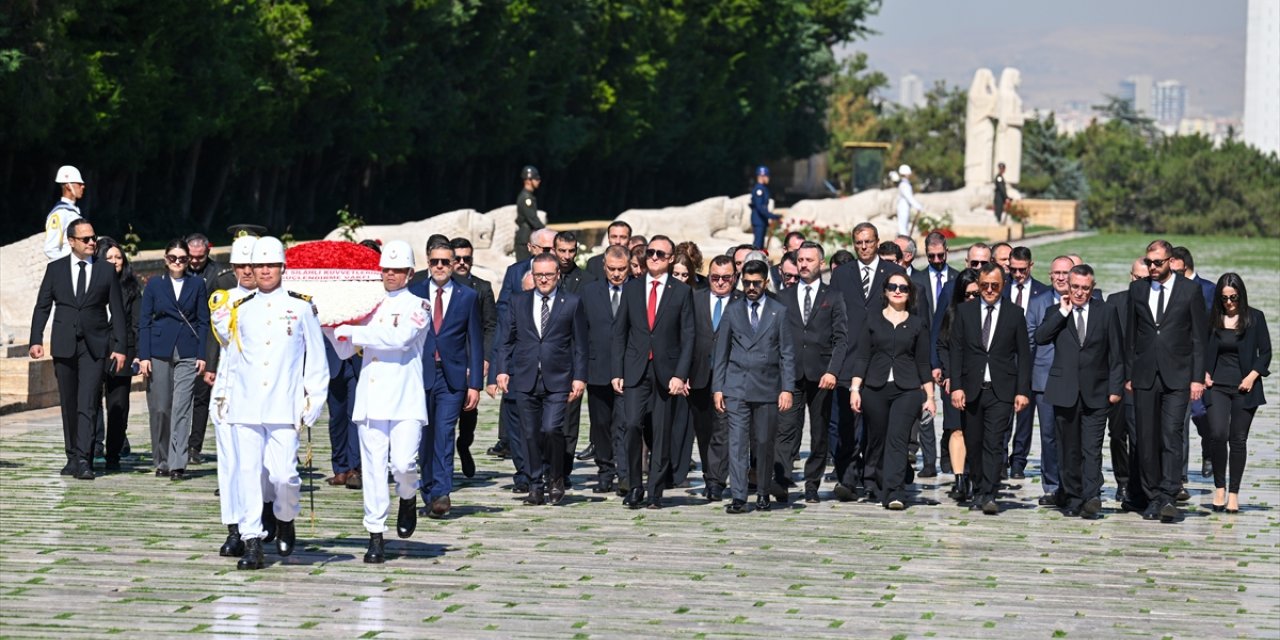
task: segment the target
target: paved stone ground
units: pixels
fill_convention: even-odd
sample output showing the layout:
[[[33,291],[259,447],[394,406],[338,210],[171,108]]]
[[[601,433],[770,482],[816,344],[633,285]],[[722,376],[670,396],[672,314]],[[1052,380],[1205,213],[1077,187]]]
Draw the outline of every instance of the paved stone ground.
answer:
[[[1167,526],[1118,512],[1112,501],[1102,521],[1074,520],[1035,506],[1039,477],[1016,483],[1004,496],[1005,513],[989,518],[956,506],[943,496],[949,475],[919,483],[921,503],[899,514],[870,505],[827,502],[732,517],[688,493],[667,496],[676,506],[658,512],[624,510],[616,497],[601,498],[582,488],[589,471],[580,464],[572,497],[564,507],[523,507],[509,489],[509,463],[478,454],[478,478],[460,482],[450,520],[423,520],[411,541],[389,540],[387,565],[364,565],[360,493],[323,485],[328,460],[326,427],[315,428],[315,524],[299,523],[304,547],[284,561],[270,553],[266,570],[243,573],[216,552],[226,532],[219,524],[213,464],[194,467],[194,478],[180,484],[154,478],[144,458],[134,458],[132,471],[81,482],[60,477],[61,435],[56,408],[0,417],[0,637],[207,636],[287,638],[554,637],[1136,637],[1173,638],[1280,637],[1280,390],[1280,374],[1265,381],[1270,401],[1255,418],[1239,516],[1209,512],[1211,481],[1193,473],[1185,521]],[[145,399],[135,393],[131,438],[146,448]],[[477,450],[494,441],[494,402],[484,401]],[[1280,317],[1279,293],[1253,291],[1268,318]],[[1273,273],[1244,273],[1250,282],[1268,282]],[[1038,460],[1038,438],[1033,438],[1033,468]]]

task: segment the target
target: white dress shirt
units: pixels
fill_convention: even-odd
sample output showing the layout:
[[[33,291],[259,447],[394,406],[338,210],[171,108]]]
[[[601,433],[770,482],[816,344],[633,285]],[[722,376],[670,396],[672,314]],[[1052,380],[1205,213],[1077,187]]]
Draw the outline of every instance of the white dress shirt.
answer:
[[[544,330],[541,319],[541,311],[543,299],[543,294],[536,288],[532,290],[533,295],[532,316],[534,324],[541,336]],[[558,286],[547,294],[548,301],[549,317],[554,308],[558,291]]]
[[[991,313],[992,319],[989,336],[987,338],[987,342],[983,348],[989,351],[990,343],[994,338],[999,320],[1002,298],[998,298],[995,304],[991,306],[995,309]],[[979,297],[980,302],[979,329],[980,337],[982,333],[982,327],[986,319],[988,303]],[[992,382],[991,373],[989,363],[984,367],[984,382]]]
[[[1173,286],[1176,279],[1171,270],[1169,277],[1161,285],[1164,291],[1164,304],[1167,309],[1170,302]],[[1160,317],[1158,306],[1160,298],[1159,292],[1152,289],[1149,298],[1149,307],[1153,319]]]
[[[668,274],[664,274],[656,279],[660,284],[657,288],[657,303],[655,306],[655,317],[657,310],[661,308],[661,304],[667,282]],[[649,296],[653,288],[652,283],[655,279],[650,274],[646,274],[645,279],[644,299],[646,311],[648,304]]]
[[[72,288],[73,295],[76,291],[77,282],[79,275],[79,263],[82,261],[86,263],[85,272],[85,291],[87,292],[92,279],[93,266],[96,261],[93,256],[87,256],[82,260],[77,258],[74,253],[70,254],[70,268]]]

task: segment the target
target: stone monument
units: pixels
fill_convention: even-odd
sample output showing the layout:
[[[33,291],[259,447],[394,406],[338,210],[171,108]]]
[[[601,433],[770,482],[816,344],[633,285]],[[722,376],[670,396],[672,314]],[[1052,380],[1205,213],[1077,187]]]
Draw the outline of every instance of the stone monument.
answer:
[[[995,161],[1006,165],[1005,179],[1010,184],[1020,183],[1021,148],[1022,142],[1022,128],[1025,121],[1021,99],[1017,92],[1017,88],[1020,84],[1020,72],[1013,68],[1006,68],[1002,71],[999,87],[999,121],[996,129],[995,148]],[[992,179],[993,173],[988,175],[988,182]]]
[[[976,71],[968,95],[966,115],[966,128],[964,182],[967,186],[981,185],[992,181],[994,174],[994,150],[996,138],[996,122],[999,104],[995,77],[989,69],[983,68]]]

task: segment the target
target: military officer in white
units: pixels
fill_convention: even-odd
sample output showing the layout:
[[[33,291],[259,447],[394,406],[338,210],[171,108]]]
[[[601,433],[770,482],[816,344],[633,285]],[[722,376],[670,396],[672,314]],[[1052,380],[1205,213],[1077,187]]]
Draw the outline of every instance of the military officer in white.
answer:
[[[236,489],[236,448],[233,441],[234,430],[225,418],[230,399],[228,389],[240,353],[237,345],[231,342],[230,325],[232,306],[255,291],[257,287],[252,265],[252,253],[257,236],[242,236],[234,241],[231,250],[230,261],[237,280],[237,286],[229,290],[218,290],[212,293],[209,300],[211,323],[214,334],[220,345],[219,359],[221,371],[214,380],[211,396],[209,415],[214,424],[217,450],[217,475],[222,523],[227,526],[228,535],[219,552],[221,556],[243,556],[244,544],[240,538],[239,527],[242,506],[238,501],[239,495]],[[270,486],[263,486],[264,501],[270,503],[274,500]]]
[[[345,359],[362,350],[362,367],[357,387],[352,419],[357,424],[360,440],[364,506],[363,524],[371,536],[364,562],[381,563],[386,561],[383,534],[390,505],[387,477],[388,457],[398,497],[397,536],[409,538],[416,528],[416,490],[419,478],[415,457],[418,452],[422,428],[427,422],[422,353],[430,315],[429,302],[405,289],[414,271],[413,249],[406,241],[390,241],[382,249],[380,265],[386,296],[373,314],[359,325],[342,325],[326,331],[339,357]]]
[[[230,322],[230,339],[240,351],[228,383],[228,403],[225,420],[232,425],[237,461],[236,493],[242,508],[239,529],[246,548],[237,565],[242,569],[261,569],[264,565],[262,539],[265,535],[261,512],[250,506],[263,503],[261,478],[264,468],[275,493],[273,510],[277,526],[277,551],[282,557],[292,554],[296,540],[294,521],[300,510],[300,478],[297,470],[298,432],[316,422],[326,401],[329,378],[322,333],[315,308],[309,297],[281,288],[281,277],[285,267],[284,249],[279,239],[266,236],[255,241],[251,259],[258,290],[233,304]]]
[[[61,197],[48,214],[45,225],[45,235],[43,249],[49,261],[57,260],[70,254],[71,249],[66,237],[67,226],[73,221],[82,217],[76,203],[83,195],[85,186],[79,170],[73,166],[68,165],[60,167],[55,176],[55,182],[60,185]]]

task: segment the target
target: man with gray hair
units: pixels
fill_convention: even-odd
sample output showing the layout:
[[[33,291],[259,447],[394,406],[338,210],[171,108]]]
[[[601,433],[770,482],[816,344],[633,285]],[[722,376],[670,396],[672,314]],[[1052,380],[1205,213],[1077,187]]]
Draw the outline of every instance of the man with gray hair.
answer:
[[[915,271],[913,264],[917,250],[917,245],[914,239],[908,235],[899,235],[894,239],[894,243],[898,245],[902,253],[902,262],[900,263],[906,271],[909,277],[914,276]]]

